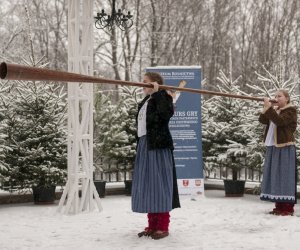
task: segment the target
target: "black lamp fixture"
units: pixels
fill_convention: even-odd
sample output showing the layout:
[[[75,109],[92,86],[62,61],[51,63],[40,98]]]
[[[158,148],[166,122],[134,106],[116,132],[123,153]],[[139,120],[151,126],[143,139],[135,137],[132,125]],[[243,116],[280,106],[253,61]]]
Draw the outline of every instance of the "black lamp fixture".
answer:
[[[129,10],[127,15],[126,15],[122,13],[121,9],[118,9],[118,12],[116,12],[115,5],[115,0],[113,0],[112,11],[111,15],[106,14],[104,10],[104,9],[94,17],[96,19],[95,23],[95,27],[98,29],[102,29],[107,28],[111,30],[113,26],[117,26],[122,30],[124,31],[129,28],[133,25],[133,14],[132,16]]]

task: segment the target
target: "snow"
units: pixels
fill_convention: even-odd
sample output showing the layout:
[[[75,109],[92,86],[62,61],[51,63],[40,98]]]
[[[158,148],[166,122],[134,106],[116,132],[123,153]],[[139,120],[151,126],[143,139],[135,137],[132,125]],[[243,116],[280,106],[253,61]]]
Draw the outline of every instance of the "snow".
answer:
[[[0,195],[9,195],[10,194],[9,191],[7,191],[0,189]]]
[[[149,238],[138,238],[136,234],[145,227],[146,219],[145,214],[132,213],[130,206],[130,196],[108,196],[101,200],[104,209],[102,213],[96,212],[74,215],[63,215],[56,212],[57,205],[36,206],[30,203],[17,205],[0,205],[0,250],[27,249],[53,249],[57,250],[66,249],[149,249],[232,249],[299,249],[300,243],[300,218],[296,216],[290,217],[280,217],[267,214],[272,207],[272,203],[260,201],[258,196],[246,195],[242,198],[224,198],[224,191],[217,191],[206,191],[206,197],[193,200],[189,197],[181,197],[182,208],[171,211],[170,237],[156,241]],[[300,207],[296,204],[296,215],[300,216]]]

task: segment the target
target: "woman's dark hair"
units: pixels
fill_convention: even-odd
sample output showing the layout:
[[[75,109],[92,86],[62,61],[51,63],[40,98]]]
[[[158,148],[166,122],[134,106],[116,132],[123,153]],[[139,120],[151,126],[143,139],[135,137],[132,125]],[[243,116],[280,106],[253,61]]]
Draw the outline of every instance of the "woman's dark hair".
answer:
[[[159,85],[163,85],[164,83],[164,81],[162,77],[159,73],[155,72],[146,72],[145,75],[146,76],[153,82],[157,82]]]

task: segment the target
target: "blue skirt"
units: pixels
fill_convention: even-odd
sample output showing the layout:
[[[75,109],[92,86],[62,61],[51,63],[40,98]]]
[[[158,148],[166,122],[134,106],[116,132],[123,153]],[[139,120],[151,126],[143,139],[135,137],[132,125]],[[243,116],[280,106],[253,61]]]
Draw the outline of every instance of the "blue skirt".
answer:
[[[296,184],[297,186],[296,175],[297,171],[296,164],[296,150],[294,145],[283,147],[268,146],[267,148],[264,166],[263,175],[263,180],[261,186],[261,194],[260,196],[261,200],[265,200],[275,202],[283,202],[296,203]]]
[[[148,148],[146,136],[142,136],[139,140],[135,162],[132,183],[132,211],[140,213],[153,213],[168,212],[172,210],[173,188],[173,168],[172,153],[170,149],[159,149],[149,150]]]

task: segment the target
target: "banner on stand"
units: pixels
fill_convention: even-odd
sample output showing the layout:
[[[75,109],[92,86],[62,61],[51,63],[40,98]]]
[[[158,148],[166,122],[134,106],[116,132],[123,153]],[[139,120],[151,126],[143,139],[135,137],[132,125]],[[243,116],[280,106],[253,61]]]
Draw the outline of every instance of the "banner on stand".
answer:
[[[204,195],[204,189],[203,167],[202,152],[201,118],[201,95],[185,92],[173,92],[168,93],[173,97],[173,101],[175,108],[175,112],[169,124],[169,126],[174,142],[174,155],[178,182],[179,194],[184,195]],[[164,79],[166,85],[199,89],[201,89],[201,67],[196,66],[188,67],[182,66],[178,67],[174,66],[163,67],[157,66],[159,67],[150,67],[146,68],[146,71],[157,72],[161,74]]]

